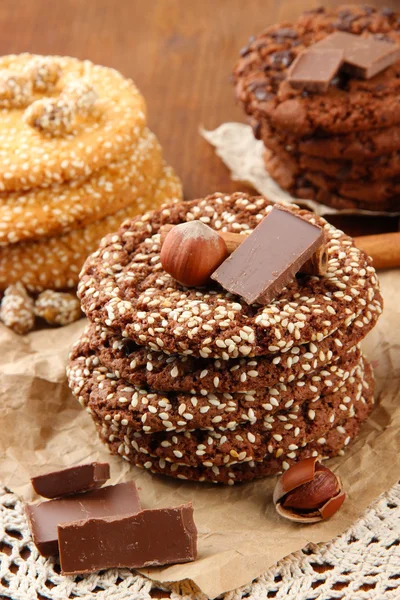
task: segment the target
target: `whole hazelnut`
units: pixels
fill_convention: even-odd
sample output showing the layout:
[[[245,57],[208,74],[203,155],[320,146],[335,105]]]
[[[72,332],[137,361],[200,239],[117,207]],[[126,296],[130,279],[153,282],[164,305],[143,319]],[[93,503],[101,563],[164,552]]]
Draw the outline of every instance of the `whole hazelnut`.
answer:
[[[162,245],[160,257],[164,270],[180,283],[188,287],[204,286],[209,280],[210,276],[228,256],[228,249],[223,239],[212,229],[202,222],[197,220],[176,225],[169,231]]]
[[[321,464],[317,458],[312,457],[298,462],[282,474],[275,487],[273,499],[278,514],[290,520],[303,523],[312,523],[327,519],[339,510],[345,499],[346,495],[342,488],[341,480],[329,469]]]

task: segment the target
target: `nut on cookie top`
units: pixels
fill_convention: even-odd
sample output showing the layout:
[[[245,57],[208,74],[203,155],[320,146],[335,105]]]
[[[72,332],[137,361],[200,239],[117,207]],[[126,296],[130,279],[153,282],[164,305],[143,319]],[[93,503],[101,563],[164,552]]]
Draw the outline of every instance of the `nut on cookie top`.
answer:
[[[335,133],[346,133],[388,126],[400,123],[400,60],[370,79],[360,79],[340,74],[332,80],[328,90],[322,93],[314,93],[295,88],[288,82],[288,72],[295,60],[308,49],[336,31],[393,43],[400,45],[400,14],[388,8],[379,9],[363,5],[346,5],[334,9],[321,7],[304,13],[293,23],[284,23],[270,26],[256,37],[250,39],[248,46],[242,49],[240,58],[234,70],[236,94],[248,114],[258,119],[266,118],[275,125],[300,135],[310,135],[318,132]]]
[[[353,322],[361,331],[371,314],[382,310],[378,281],[369,257],[354,246],[352,239],[316,215],[292,205],[287,210],[324,229],[328,257],[327,273],[323,277],[306,275],[294,278],[273,300],[264,306],[248,304],[240,297],[225,291],[216,282],[197,288],[186,288],[163,270],[160,259],[161,241],[160,230],[162,226],[200,220],[216,231],[248,234],[272,211],[273,203],[262,197],[252,197],[243,193],[227,195],[217,193],[203,199],[173,204],[125,223],[118,232],[104,238],[98,251],[88,258],[82,270],[78,293],[84,311],[91,321],[102,324],[143,346],[169,353],[227,360],[233,358],[283,353],[295,346],[313,341],[321,341],[339,327],[346,327]]]
[[[140,135],[145,124],[146,110],[144,100],[133,83],[113,69],[69,57],[32,55],[20,54],[0,57],[0,191],[28,189],[87,176],[113,160],[122,152],[126,152]]]

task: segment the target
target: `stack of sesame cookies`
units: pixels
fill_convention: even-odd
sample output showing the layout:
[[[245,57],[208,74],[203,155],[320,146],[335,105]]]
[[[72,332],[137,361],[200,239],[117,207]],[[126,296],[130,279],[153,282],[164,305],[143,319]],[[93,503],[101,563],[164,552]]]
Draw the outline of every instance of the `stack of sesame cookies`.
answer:
[[[114,70],[75,58],[24,54],[1,57],[0,63],[0,291],[15,283],[21,283],[32,293],[76,287],[80,269],[87,255],[95,249],[103,236],[117,228],[127,218],[131,218],[163,203],[181,198],[181,185],[173,171],[163,160],[161,148],[154,134],[147,128],[145,101],[133,83]]]
[[[371,369],[358,345],[375,324],[383,308],[378,282],[370,259],[354,245],[351,239],[321,218],[292,206],[290,210],[324,229],[328,254],[328,270],[325,276],[298,276],[266,306],[248,305],[242,298],[227,292],[213,282],[202,288],[185,288],[163,270],[160,260],[160,227],[199,219],[219,232],[249,234],[274,207],[267,199],[239,193],[229,196],[217,193],[204,199],[169,206],[124,224],[117,233],[107,236],[83,267],[78,293],[90,324],[72,350],[68,372],[69,384],[76,398],[90,413],[103,440],[112,452],[136,465],[154,472],[184,479],[232,484],[277,472],[308,456],[330,457],[343,452],[373,408],[373,381]]]
[[[389,8],[376,8],[363,5],[313,9],[301,15],[296,22],[271,26],[250,41],[243,50],[234,71],[236,96],[251,119],[255,134],[266,145],[265,162],[268,171],[279,184],[297,198],[312,199],[339,209],[357,209],[394,212],[400,211],[399,191],[400,187],[400,98],[399,94],[400,60],[400,14]],[[377,74],[361,74],[359,69],[350,70],[345,64],[327,84],[324,89],[295,85],[291,78],[296,61],[307,53],[318,52],[323,48],[346,48],[353,38],[355,44],[366,45],[358,55],[362,62],[374,61],[373,52],[392,52],[393,64],[385,63]],[[319,74],[316,64],[314,75],[318,79]]]

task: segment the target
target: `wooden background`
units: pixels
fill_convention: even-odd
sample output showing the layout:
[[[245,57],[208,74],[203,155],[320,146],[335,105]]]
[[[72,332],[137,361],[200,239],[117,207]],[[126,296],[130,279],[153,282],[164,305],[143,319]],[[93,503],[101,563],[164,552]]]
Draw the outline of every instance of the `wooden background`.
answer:
[[[249,37],[273,22],[291,20],[304,10],[321,4],[332,6],[344,3],[339,1],[289,0],[0,0],[0,54],[28,51],[46,54],[66,54],[114,67],[134,79],[147,100],[150,126],[158,136],[164,148],[166,158],[175,168],[183,181],[186,199],[218,191],[230,191],[241,188],[238,184],[232,183],[227,170],[198,132],[199,126],[213,128],[228,120],[245,121],[244,115],[235,102],[230,74],[239,52]],[[376,6],[399,6],[399,0],[369,1]]]

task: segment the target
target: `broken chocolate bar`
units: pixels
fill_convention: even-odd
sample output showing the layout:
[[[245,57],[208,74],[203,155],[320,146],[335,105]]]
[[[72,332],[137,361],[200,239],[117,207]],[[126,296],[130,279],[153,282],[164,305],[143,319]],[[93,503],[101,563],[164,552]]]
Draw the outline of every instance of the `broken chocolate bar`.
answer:
[[[322,93],[327,90],[331,81],[339,70],[343,62],[344,52],[339,49],[313,49],[312,46],[310,50],[299,55],[291,66],[288,72],[288,81],[292,87],[306,90],[311,92]]]
[[[89,573],[103,569],[121,567],[136,568],[188,562],[197,559],[197,530],[194,522],[192,504],[178,506],[180,507],[145,510],[135,515],[126,515],[118,517],[91,518],[75,522],[62,524],[58,528],[61,567],[63,575],[71,575]]]
[[[108,463],[98,463],[94,462],[65,469],[37,476],[31,478],[32,485],[36,493],[46,498],[52,499],[100,488],[110,477],[110,469]]]
[[[216,281],[226,290],[242,297],[249,304],[269,304],[295,276],[305,262],[313,255],[317,248],[323,244],[324,234],[322,229],[281,206],[276,205],[272,210],[254,230],[219,268],[210,277]]]
[[[88,518],[103,517],[127,514],[135,514],[141,510],[140,502],[134,482],[129,482],[106,487],[81,494],[73,495],[58,499],[43,502],[39,504],[27,504],[26,512],[34,543],[43,556],[53,556],[58,554],[58,537],[57,528],[59,524]]]
[[[367,79],[372,77],[396,62],[400,59],[400,46],[389,41],[379,40],[371,35],[365,36],[357,35],[345,32],[338,31],[331,34],[319,42],[310,47],[309,51],[332,49],[342,50],[344,54],[344,62],[343,69],[352,76]]]

